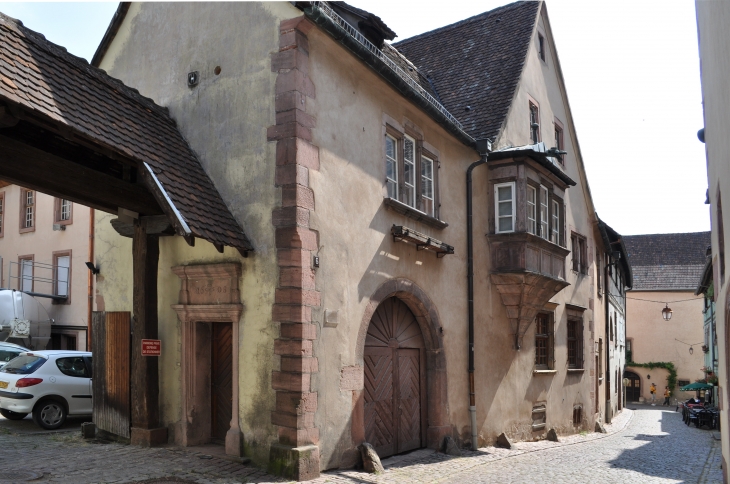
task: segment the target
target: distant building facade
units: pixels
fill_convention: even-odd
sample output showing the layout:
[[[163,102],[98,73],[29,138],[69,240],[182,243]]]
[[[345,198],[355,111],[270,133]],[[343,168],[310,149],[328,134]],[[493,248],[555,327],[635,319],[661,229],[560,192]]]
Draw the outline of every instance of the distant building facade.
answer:
[[[672,401],[686,399],[695,394],[694,392],[680,392],[679,387],[704,378],[704,355],[701,348],[704,341],[704,297],[696,296],[697,283],[704,270],[706,249],[710,242],[710,232],[659,234],[625,236],[623,239],[627,249],[633,275],[633,287],[627,294],[627,348],[630,348],[631,359],[634,364],[672,363],[676,369],[677,385],[671,389]],[[653,382],[657,388],[656,401],[661,404],[669,373],[665,368],[647,368],[627,363],[626,377],[630,383],[627,389],[627,401],[651,400],[649,388]],[[665,321],[661,311],[668,306],[672,311],[671,320]]]
[[[707,261],[697,288],[694,295],[702,295],[704,298],[703,314],[704,318],[704,342],[702,346],[702,350],[704,354],[704,366],[706,370],[707,382],[717,385],[718,381],[719,368],[718,361],[718,344],[716,320],[716,311],[714,286],[713,267],[711,252],[711,247],[708,247],[708,252]],[[716,385],[712,392],[711,402],[718,404],[718,388]]]
[[[67,200],[54,197],[5,182],[0,182],[0,287],[19,290],[34,295],[53,321],[49,349],[62,349],[83,350],[87,349],[87,330],[90,311],[89,271],[85,264],[89,256],[90,232],[90,209]]]

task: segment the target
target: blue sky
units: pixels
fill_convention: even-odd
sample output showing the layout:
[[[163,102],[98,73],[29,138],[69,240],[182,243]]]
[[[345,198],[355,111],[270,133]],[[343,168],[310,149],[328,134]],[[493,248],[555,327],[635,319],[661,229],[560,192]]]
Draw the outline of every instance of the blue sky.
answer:
[[[688,0],[657,0],[599,2],[580,0],[547,0],[547,6],[595,206],[601,218],[619,232],[625,234],[686,232],[709,230],[709,208],[704,203],[707,184],[704,146],[697,140],[696,133],[703,125],[696,25],[694,3]],[[42,33],[50,40],[65,47],[72,53],[90,60],[117,7],[117,3],[0,3],[0,11],[23,21],[26,26]],[[350,0],[352,4],[377,14],[399,35],[398,40],[464,19],[510,2],[490,0],[449,2],[448,7],[434,1]]]

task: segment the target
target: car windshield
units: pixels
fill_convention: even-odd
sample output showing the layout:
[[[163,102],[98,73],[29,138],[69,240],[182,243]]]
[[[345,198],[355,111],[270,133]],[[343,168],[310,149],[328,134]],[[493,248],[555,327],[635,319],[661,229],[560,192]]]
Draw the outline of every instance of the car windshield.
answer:
[[[35,355],[21,355],[7,363],[0,371],[1,372],[16,374],[31,374],[39,368],[45,363],[46,359]]]

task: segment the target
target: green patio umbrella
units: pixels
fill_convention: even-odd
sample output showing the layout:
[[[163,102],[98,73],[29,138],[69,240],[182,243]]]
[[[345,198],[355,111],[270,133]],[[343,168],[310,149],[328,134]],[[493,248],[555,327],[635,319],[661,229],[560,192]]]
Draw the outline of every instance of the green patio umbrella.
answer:
[[[712,389],[713,387],[714,386],[703,382],[696,382],[694,383],[684,386],[679,389],[682,391],[690,391],[703,390]]]

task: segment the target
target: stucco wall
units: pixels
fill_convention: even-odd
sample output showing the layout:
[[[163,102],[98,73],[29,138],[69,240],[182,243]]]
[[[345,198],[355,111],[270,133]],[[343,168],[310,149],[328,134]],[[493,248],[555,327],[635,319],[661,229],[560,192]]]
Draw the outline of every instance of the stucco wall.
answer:
[[[271,308],[278,274],[271,211],[280,201],[280,191],[274,187],[275,145],[266,141],[266,128],[274,123],[274,84],[277,76],[271,72],[270,55],[278,50],[279,21],[302,14],[289,3],[241,3],[133,4],[100,67],[168,108],[235,217],[239,221],[254,245],[255,252],[246,260],[229,248],[219,255],[210,243],[198,240],[192,249],[181,238],[161,237],[158,288],[159,326],[163,347],[175,349],[163,355],[160,366],[161,421],[173,430],[180,417],[180,323],[170,305],[178,302],[179,280],[169,269],[174,265],[238,261],[242,263],[241,298],[244,310],[240,323],[240,421],[246,444],[246,454],[262,465],[267,461],[269,443],[275,439],[276,431],[270,423],[270,413],[274,406],[271,373],[278,363],[273,353],[273,340],[278,334],[278,325],[272,322]],[[120,237],[111,228],[108,215],[100,215],[97,221],[97,259],[101,265],[114,270],[97,282],[105,310],[131,310],[131,240]],[[200,84],[192,90],[186,85],[187,72],[200,71]],[[219,76],[215,74],[216,66],[221,68]]]
[[[53,304],[51,299],[40,297],[35,298],[46,310],[56,326],[87,326],[88,296],[88,270],[84,264],[88,260],[90,208],[77,204],[72,204],[72,223],[65,226],[65,230],[53,231],[55,197],[36,192],[35,209],[35,231],[20,233],[21,199],[21,188],[15,184],[0,188],[0,194],[4,193],[3,217],[4,235],[0,239],[0,256],[2,260],[0,287],[18,289],[18,259],[22,256],[32,256],[35,263],[39,264],[34,271],[34,292],[52,294],[54,289],[52,282],[43,282],[40,278],[51,279],[55,278],[53,269],[42,268],[41,264],[53,265],[54,261],[53,252],[71,251],[70,286],[70,296],[67,304]],[[76,337],[78,350],[86,350],[86,339],[85,330],[60,329],[53,332],[63,332]],[[8,274],[12,268],[12,277]]]
[[[730,422],[727,409],[730,396],[728,389],[728,344],[730,333],[727,320],[728,296],[728,276],[723,281],[720,275],[720,253],[729,254],[729,237],[725,234],[722,248],[719,227],[720,216],[717,204],[721,198],[725,198],[725,209],[722,213],[722,225],[730,228],[730,212],[727,200],[730,193],[730,165],[727,161],[727,154],[730,150],[730,138],[726,135],[730,127],[730,100],[727,95],[727,80],[730,76],[730,41],[727,34],[727,26],[730,22],[730,5],[721,1],[695,0],[697,19],[704,115],[705,143],[707,162],[709,197],[711,204],[712,250],[713,257],[717,314],[717,325],[719,373],[722,428],[727,429]],[[723,468],[726,469],[730,460],[730,441],[726,436],[722,440]],[[729,475],[724,471],[725,481]]]
[[[654,302],[636,300],[641,299],[669,302],[695,298],[693,292],[664,292],[630,291],[627,296],[627,338],[631,340],[632,348],[632,360],[638,363],[661,362],[673,362],[676,368],[678,379],[687,380],[691,383],[705,376],[701,370],[704,364],[704,355],[701,348],[704,340],[703,325],[703,298],[699,295],[696,300],[668,304],[673,311],[672,320],[665,322],[661,313],[664,305]],[[673,390],[673,397],[686,400],[695,392],[680,392],[678,388]],[[666,381],[654,381],[663,391]],[[693,354],[689,353],[689,344],[693,344]]]

